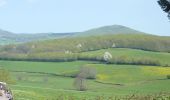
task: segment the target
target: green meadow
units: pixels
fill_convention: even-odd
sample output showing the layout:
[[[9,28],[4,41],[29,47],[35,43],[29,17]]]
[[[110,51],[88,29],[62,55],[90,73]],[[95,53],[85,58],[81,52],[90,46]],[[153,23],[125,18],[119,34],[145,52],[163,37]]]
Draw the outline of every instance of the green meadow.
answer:
[[[81,98],[87,98],[84,100],[95,100],[99,96],[103,96],[103,100],[107,100],[108,97],[113,97],[117,96],[120,97],[133,94],[140,95],[154,94],[164,92],[169,93],[170,91],[169,87],[170,81],[165,76],[170,73],[170,68],[168,67],[153,66],[131,65],[125,65],[103,64],[98,62],[86,61],[62,62],[39,62],[17,61],[0,61],[1,67],[6,69],[10,71],[12,76],[16,83],[11,85],[10,85],[14,94],[16,100],[21,100],[25,99],[32,100],[59,100],[61,97],[61,100],[71,100],[67,98],[73,98],[73,100],[78,100]],[[82,66],[86,66],[96,68],[97,72],[96,78],[95,80],[89,79],[85,80],[88,88],[87,91],[77,91],[73,86],[73,82],[75,78],[68,76],[71,74],[77,73]]]
[[[34,41],[27,43],[16,44],[10,45],[0,46],[0,68],[7,70],[6,72],[9,72],[12,80],[8,83],[13,93],[15,100],[170,100],[170,80],[167,75],[170,75],[170,37],[156,36],[142,33],[138,34],[133,34],[129,33],[127,34],[99,35],[91,36],[71,37],[69,38],[53,39],[41,41]],[[2,77],[0,77],[4,80],[8,80]]]
[[[111,48],[107,49],[103,49],[95,51],[91,51],[79,53],[78,56],[81,59],[95,59],[101,61],[99,60],[103,60],[103,56],[105,52],[109,52],[112,56],[112,59],[109,60],[110,63],[115,63],[119,63],[118,61],[118,60],[122,61],[120,63],[125,64],[136,64],[140,63],[141,64],[145,64],[143,65],[147,64],[146,60],[149,61],[153,62],[153,64],[155,63],[156,65],[169,66],[170,64],[170,53],[162,52],[145,51],[136,49],[122,48]],[[117,62],[116,61],[117,59]],[[142,62],[143,61],[145,62]]]

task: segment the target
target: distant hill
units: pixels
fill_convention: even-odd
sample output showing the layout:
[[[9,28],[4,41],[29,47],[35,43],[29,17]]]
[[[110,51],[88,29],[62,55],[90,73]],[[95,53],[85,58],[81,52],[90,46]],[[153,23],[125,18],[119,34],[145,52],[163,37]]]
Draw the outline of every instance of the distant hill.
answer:
[[[6,31],[0,29],[0,45],[8,44],[13,43],[15,43],[16,37],[14,33]]]
[[[103,35],[112,34],[145,34],[143,33],[138,31],[124,26],[118,25],[113,25],[109,26],[105,26],[97,28],[92,29],[82,32],[77,32],[61,33],[43,33],[27,34],[29,33],[25,34],[26,33],[18,34],[2,30],[0,30],[0,45],[10,44],[19,43],[23,43],[28,42],[41,40],[54,39],[65,38],[76,37],[93,36]]]
[[[17,36],[17,42],[22,42],[20,43],[24,42],[28,42],[42,40],[54,39],[65,38],[70,37],[76,33],[38,33],[30,34],[26,33],[28,34],[16,34]]]
[[[132,29],[131,28],[120,25],[112,25],[108,26],[105,26],[101,27],[88,30],[84,32],[82,32],[76,35],[79,36],[92,36],[99,35],[114,34],[143,34],[145,33]]]
[[[13,33],[6,31],[5,31],[1,29],[0,30],[0,37],[11,35],[13,35]]]
[[[45,33],[25,34],[26,33],[18,34],[2,30],[0,30],[0,45],[12,44],[19,43],[31,42],[32,41],[45,40],[49,39],[64,38],[69,37],[75,34],[76,33]]]

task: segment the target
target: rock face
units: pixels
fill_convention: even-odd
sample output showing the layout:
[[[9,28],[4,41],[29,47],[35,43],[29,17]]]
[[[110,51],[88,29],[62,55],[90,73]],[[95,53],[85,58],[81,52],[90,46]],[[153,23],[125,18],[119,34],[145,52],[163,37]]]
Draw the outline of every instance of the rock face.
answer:
[[[107,52],[105,52],[103,57],[105,61],[109,61],[112,57],[111,53]]]
[[[3,90],[0,90],[0,100],[9,100],[9,98],[7,98]]]
[[[0,100],[13,100],[12,93],[7,87],[6,83],[2,82],[0,82]]]

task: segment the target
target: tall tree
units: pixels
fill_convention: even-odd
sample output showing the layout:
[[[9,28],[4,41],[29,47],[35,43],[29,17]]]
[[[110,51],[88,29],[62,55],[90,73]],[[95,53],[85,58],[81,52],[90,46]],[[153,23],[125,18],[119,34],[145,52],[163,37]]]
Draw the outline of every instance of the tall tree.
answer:
[[[168,13],[168,17],[170,20],[170,0],[159,0],[158,3],[161,7],[164,12]]]
[[[81,68],[79,73],[76,77],[74,81],[73,85],[76,89],[80,91],[84,91],[88,89],[87,88],[86,79],[95,79],[96,77],[97,72],[95,68],[86,66],[85,66]]]

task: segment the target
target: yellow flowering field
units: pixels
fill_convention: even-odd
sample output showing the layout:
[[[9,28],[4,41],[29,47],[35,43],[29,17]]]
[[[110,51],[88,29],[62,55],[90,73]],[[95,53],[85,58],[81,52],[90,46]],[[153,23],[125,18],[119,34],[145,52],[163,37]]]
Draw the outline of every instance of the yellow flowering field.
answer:
[[[144,73],[148,74],[161,75],[166,75],[170,74],[170,68],[168,67],[143,67],[141,68]]]

